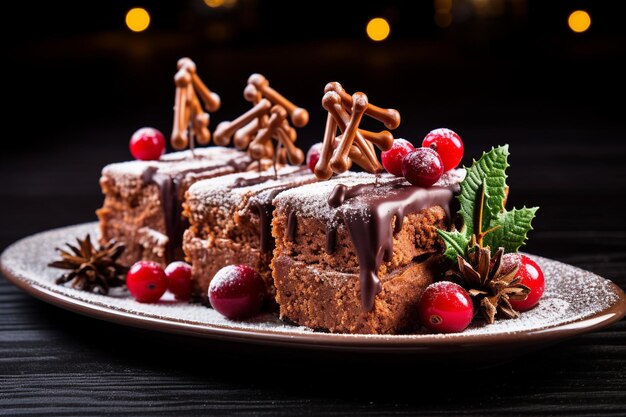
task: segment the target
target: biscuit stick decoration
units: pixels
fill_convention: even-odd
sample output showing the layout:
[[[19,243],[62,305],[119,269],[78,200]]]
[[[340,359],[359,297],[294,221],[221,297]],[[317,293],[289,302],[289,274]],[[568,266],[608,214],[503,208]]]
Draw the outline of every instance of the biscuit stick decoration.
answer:
[[[309,120],[309,113],[304,109],[296,106],[276,91],[270,87],[267,79],[260,74],[252,74],[248,80],[248,84],[254,85],[262,95],[276,105],[280,105],[287,111],[292,122],[297,127],[305,127]]]
[[[400,116],[396,109],[384,109],[371,104],[365,94],[360,92],[350,95],[343,89],[339,83],[333,82],[326,85],[322,105],[328,112],[326,127],[320,158],[315,167],[315,175],[320,179],[329,179],[333,173],[341,173],[349,170],[353,162],[372,173],[379,173],[383,169],[375,153],[374,145],[383,151],[389,150],[393,143],[394,137],[389,131],[373,132],[357,128],[364,114],[385,124],[386,128],[393,129],[397,128],[400,122]],[[337,128],[341,133],[337,137]]]
[[[215,93],[209,90],[197,74],[195,62],[188,58],[181,58],[176,65],[178,70],[175,75],[174,80],[176,87],[173,128],[171,138],[171,143],[174,149],[181,150],[189,147],[193,150],[196,140],[199,145],[207,145],[210,141],[211,137],[208,127],[210,120],[210,114],[203,109],[213,112],[219,109],[221,102],[220,97]]]
[[[394,109],[383,109],[372,104],[368,104],[365,114],[385,124],[388,129],[393,130],[399,126],[401,118],[399,112]],[[349,111],[352,106],[352,97],[343,88],[339,82],[330,82],[325,87],[324,92],[334,91],[340,95],[344,107]]]
[[[234,120],[220,123],[214,133],[214,141],[220,145],[227,145],[232,140],[237,149],[248,149],[250,156],[256,160],[271,158],[283,162],[282,155],[292,164],[299,165],[304,161],[304,152],[295,146],[297,135],[296,130],[290,125],[289,120],[297,127],[303,127],[308,123],[309,117],[307,110],[298,107],[275,90],[269,86],[268,80],[260,74],[252,74],[244,91],[244,98],[253,105],[251,109]],[[279,151],[274,149],[273,141],[276,141]]]

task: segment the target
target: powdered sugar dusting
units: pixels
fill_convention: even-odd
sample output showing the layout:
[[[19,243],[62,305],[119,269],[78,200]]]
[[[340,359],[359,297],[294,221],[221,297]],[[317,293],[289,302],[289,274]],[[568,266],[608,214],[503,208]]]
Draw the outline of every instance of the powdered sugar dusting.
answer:
[[[158,231],[148,227],[143,227],[139,229],[138,230],[139,235],[144,234],[148,236],[152,239],[152,241],[157,243],[158,244],[163,246],[166,245],[169,240],[168,236]]]
[[[306,185],[282,192],[274,199],[274,203],[278,208],[288,206],[302,216],[319,218],[330,224],[337,222],[339,217],[337,215],[339,208],[333,208],[328,203],[328,198],[336,186],[341,184],[348,187],[366,184],[377,184],[381,186],[368,190],[368,195],[383,197],[389,190],[385,185],[396,183],[401,179],[390,174],[384,173],[378,176],[368,173],[345,172],[328,180]],[[447,171],[434,186],[448,187],[461,182],[464,179],[466,172],[463,168]],[[349,202],[350,207],[342,207],[343,212],[349,216],[351,211],[355,215],[368,208],[360,199],[354,199]],[[404,180],[403,185],[412,186]]]
[[[230,155],[235,156],[242,153],[234,148],[230,148],[218,146],[213,146],[211,147],[206,147],[196,148],[193,150],[188,150],[164,154],[159,160],[163,162],[173,162],[192,159],[196,158],[213,159],[219,158]]]
[[[457,169],[453,169],[448,171],[444,173],[440,179],[433,186],[449,187],[455,184],[460,184],[465,178],[467,171],[461,167]]]
[[[110,164],[105,166],[102,171],[103,175],[110,176],[123,176],[140,177],[148,168],[156,169],[160,173],[172,175],[179,172],[190,171],[203,168],[209,169],[223,166],[230,160],[245,155],[237,150],[229,148],[217,147],[198,148],[193,151],[189,150],[165,154],[157,161],[147,161],[135,160]]]
[[[314,330],[282,323],[274,314],[264,314],[247,321],[234,321],[226,319],[215,311],[200,305],[177,302],[168,294],[157,304],[144,304],[134,301],[125,290],[119,289],[106,296],[79,291],[55,284],[54,280],[61,274],[60,270],[47,267],[48,263],[58,258],[54,248],[88,233],[95,239],[98,235],[96,222],[44,232],[20,241],[6,250],[1,259],[4,270],[31,286],[114,312],[121,312],[138,318],[147,317],[175,323],[185,323],[210,328],[221,328],[247,331],[252,334],[267,333],[297,338],[298,335],[310,335]],[[375,339],[383,341],[401,340],[418,342],[423,338],[461,339],[473,335],[504,335],[514,333],[535,331],[569,323],[600,313],[617,303],[619,299],[608,280],[575,267],[533,255],[534,259],[540,264],[546,278],[546,286],[544,296],[537,307],[521,314],[518,319],[498,320],[492,325],[477,323],[461,333],[435,336],[425,333],[393,336],[371,335],[325,335],[332,338],[356,340]]]
[[[298,214],[308,217],[313,217],[322,219],[330,223],[334,222],[336,219],[337,208],[330,207],[327,201],[328,197],[336,186],[340,184],[350,186],[365,184],[372,184],[376,183],[376,176],[368,173],[362,173],[346,172],[346,173],[338,175],[326,181],[322,181],[287,190],[279,194],[274,200],[275,206],[279,208],[289,206]],[[378,180],[379,184],[386,184],[398,178],[387,174],[382,174]]]
[[[209,286],[209,291],[220,291],[221,289],[230,287],[238,281],[240,272],[236,266],[232,266],[225,267],[216,273]]]
[[[294,178],[290,175],[300,171],[302,167],[294,166],[286,166],[278,169],[277,176],[275,179],[273,168],[260,173],[256,171],[230,174],[196,182],[188,189],[188,198],[201,203],[206,206],[217,206],[223,208],[237,206],[241,203],[245,196],[259,194],[265,190],[274,188],[278,186],[292,182]],[[253,180],[260,176],[267,177],[267,180],[257,184],[253,184],[246,186],[234,186],[238,180]]]

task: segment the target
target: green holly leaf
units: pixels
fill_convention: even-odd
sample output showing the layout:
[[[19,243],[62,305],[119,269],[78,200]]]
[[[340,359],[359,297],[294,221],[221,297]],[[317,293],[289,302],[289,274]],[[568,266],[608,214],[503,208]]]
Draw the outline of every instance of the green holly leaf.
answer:
[[[479,225],[475,225],[477,213],[480,208],[481,193],[484,188],[483,217],[482,230],[489,230],[488,226],[503,208],[503,202],[506,197],[506,170],[508,166],[508,145],[503,145],[483,154],[478,161],[474,160],[471,167],[466,168],[467,172],[466,177],[461,184],[461,192],[458,197],[461,204],[460,213],[464,222],[464,227],[463,231],[469,240]]]
[[[438,229],[437,232],[442,239],[445,243],[446,247],[444,254],[447,258],[453,262],[456,262],[457,255],[464,257],[469,243],[469,239],[465,235],[456,230],[448,232],[448,231]]]
[[[449,260],[456,261],[457,256],[465,257],[469,245],[474,234],[480,244],[493,248],[504,247],[506,252],[515,252],[526,242],[528,231],[532,230],[531,222],[538,208],[525,208],[507,211],[504,206],[507,197],[506,172],[509,153],[507,144],[484,153],[478,161],[474,160],[472,166],[466,169],[466,177],[461,183],[461,192],[457,197],[460,202],[460,214],[464,222],[463,229],[450,231],[441,230],[437,231],[446,246],[444,254]]]
[[[483,242],[483,246],[490,246],[491,248],[504,247],[505,252],[517,252],[520,247],[524,244],[527,239],[527,234],[532,228],[531,223],[539,207],[527,208],[525,207],[521,209],[514,209],[510,211],[505,210],[499,214],[493,223],[498,228],[485,235]]]

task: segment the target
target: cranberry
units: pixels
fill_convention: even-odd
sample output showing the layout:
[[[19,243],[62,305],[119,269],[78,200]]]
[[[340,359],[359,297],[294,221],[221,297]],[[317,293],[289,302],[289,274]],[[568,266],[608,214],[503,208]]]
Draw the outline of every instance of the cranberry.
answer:
[[[418,308],[421,323],[427,328],[435,332],[448,333],[464,331],[472,320],[474,313],[472,301],[469,294],[460,285],[447,281],[440,281],[428,286],[421,297]]]
[[[147,126],[136,131],[132,136],[130,142],[130,151],[134,158],[147,161],[150,160],[158,160],[164,152],[166,145],[164,135],[158,130]]]
[[[230,265],[224,267],[217,272],[211,281],[208,292],[210,302],[213,308],[226,317],[232,319],[244,319],[252,316],[259,312],[263,303],[265,295],[265,285],[261,277],[254,269],[246,265]]]
[[[126,280],[127,287],[129,291],[137,301],[148,303],[158,301],[165,292],[167,288],[167,280],[163,269],[160,264],[153,261],[139,261],[130,267]]]
[[[411,184],[422,187],[430,187],[440,179],[444,171],[441,159],[437,153],[430,148],[420,147],[407,154],[402,161],[402,171],[404,176]]]
[[[402,160],[407,154],[415,150],[414,146],[407,140],[399,138],[394,140],[391,148],[388,150],[381,153],[382,164],[387,171],[392,174],[398,176],[403,176],[402,169]]]
[[[530,292],[525,300],[509,300],[514,309],[521,311],[529,310],[537,305],[544,291],[545,283],[543,272],[537,263],[526,255],[520,255],[520,268],[517,277],[522,278],[520,283],[530,288]]]
[[[457,167],[461,161],[464,153],[464,145],[459,135],[450,129],[443,128],[433,130],[427,134],[422,143],[422,146],[431,148],[437,152],[441,158],[444,167],[444,171],[448,171]]]
[[[321,152],[323,144],[321,143],[317,143],[313,145],[310,148],[307,153],[306,160],[307,165],[311,171],[312,172],[314,172],[315,168],[316,165],[320,157]]]
[[[177,261],[169,264],[164,271],[166,276],[169,291],[174,294],[176,299],[183,301],[187,300],[191,297],[192,285],[191,274],[192,276],[192,271],[191,267],[188,263]]]

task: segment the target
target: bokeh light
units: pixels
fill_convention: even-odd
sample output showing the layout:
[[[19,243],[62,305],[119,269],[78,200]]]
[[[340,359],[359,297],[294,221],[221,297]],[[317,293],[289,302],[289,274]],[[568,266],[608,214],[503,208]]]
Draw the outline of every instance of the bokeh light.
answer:
[[[237,5],[237,0],[203,0],[206,6],[211,7],[209,8],[216,9],[223,8],[225,9],[232,8]]]
[[[204,0],[204,3],[208,6],[212,8],[217,8],[222,6],[223,4],[224,6],[224,0]]]
[[[389,36],[390,32],[390,25],[385,19],[381,18],[372,18],[368,23],[366,29],[367,34],[369,38],[375,41],[380,41],[384,40]]]
[[[571,30],[577,33],[582,33],[589,29],[591,24],[591,20],[590,16],[586,11],[582,10],[576,10],[570,14],[568,20],[568,24]]]
[[[442,28],[446,28],[450,26],[452,22],[452,0],[435,0],[434,3],[435,14],[434,17],[435,23],[438,27]]]
[[[131,31],[136,32],[141,32],[145,30],[149,27],[150,23],[150,16],[146,9],[140,8],[133,8],[128,11],[126,15],[125,21],[127,26]]]

